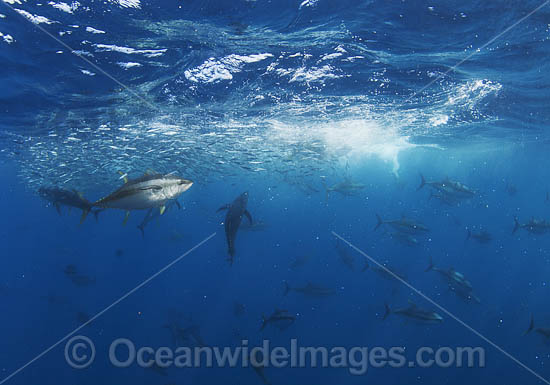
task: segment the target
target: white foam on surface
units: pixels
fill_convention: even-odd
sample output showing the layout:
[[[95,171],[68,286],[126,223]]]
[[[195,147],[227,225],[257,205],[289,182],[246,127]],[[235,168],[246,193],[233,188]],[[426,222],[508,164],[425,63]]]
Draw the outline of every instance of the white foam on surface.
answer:
[[[142,64],[135,62],[117,62],[117,65],[126,70],[131,69],[129,68],[141,67],[142,65]]]
[[[105,31],[93,28],[94,27],[87,26],[86,28],[86,32],[92,33],[95,34],[103,34],[107,33]]]
[[[113,3],[123,8],[129,8],[140,9],[141,7],[141,5],[140,0],[109,0]]]
[[[321,83],[327,79],[336,79],[344,77],[344,75],[339,75],[334,73],[334,69],[331,65],[327,65],[320,67],[312,67],[310,68],[302,67],[295,69],[278,69],[275,71],[279,76],[284,77],[290,76],[289,83],[297,82],[304,83]]]
[[[73,2],[70,4],[63,2],[59,2],[57,3],[51,0],[48,4],[55,8],[64,12],[72,14],[74,11],[78,9],[81,4],[77,1]]]
[[[45,17],[37,15],[34,15],[24,10],[19,9],[15,9],[16,13],[17,12],[26,18],[33,23],[38,25],[39,24],[49,24],[58,23],[55,21],[53,21]]]
[[[3,34],[1,31],[0,34],[0,39],[1,37],[3,41],[9,44],[10,44],[16,41],[15,40],[12,36],[8,34]]]
[[[95,49],[100,52],[105,51],[117,52],[127,54],[142,54],[147,57],[151,58],[160,56],[164,54],[168,49],[135,49],[130,47],[126,47],[114,45],[102,44],[94,44]]]
[[[248,64],[261,61],[274,56],[269,53],[264,53],[262,54],[255,54],[246,56],[233,54],[224,57],[218,60],[214,58],[209,59],[199,66],[184,72],[184,76],[190,81],[195,82],[211,83],[226,80],[230,80],[233,78],[233,74],[241,71],[245,64]]]

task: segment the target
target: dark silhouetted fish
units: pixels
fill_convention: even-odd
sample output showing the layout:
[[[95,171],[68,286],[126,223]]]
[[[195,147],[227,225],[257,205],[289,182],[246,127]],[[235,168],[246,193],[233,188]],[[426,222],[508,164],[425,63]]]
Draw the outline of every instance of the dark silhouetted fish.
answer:
[[[367,261],[362,270],[363,272],[370,268],[373,271],[383,278],[389,280],[395,280],[399,279],[404,281],[408,280],[404,274],[398,272],[393,268],[389,266],[385,263],[382,263],[383,267],[376,265],[369,266]]]
[[[431,256],[430,259],[429,265],[425,271],[434,271],[438,272],[441,276],[445,278],[451,290],[461,297],[470,300],[480,303],[479,299],[473,292],[473,288],[471,284],[465,277],[462,273],[458,272],[453,268],[446,269],[442,269],[435,266],[433,262]]]
[[[550,340],[550,328],[535,328],[534,316],[532,314],[531,316],[530,323],[528,329],[524,332],[523,336],[528,334],[533,330],[545,338],[546,341]]]
[[[290,314],[289,314],[287,310],[282,310],[277,309],[268,317],[262,316],[262,324],[260,330],[262,330],[269,324],[273,324],[277,326],[281,330],[288,328],[296,319],[296,317]]]
[[[226,237],[227,240],[230,265],[232,264],[235,253],[235,241],[238,230],[242,220],[243,215],[246,215],[250,223],[252,224],[252,218],[250,214],[247,210],[248,192],[244,192],[235,199],[231,204],[227,204],[219,208],[217,211],[227,210],[224,224]]]
[[[518,229],[522,228],[532,234],[539,235],[546,233],[550,231],[550,223],[545,220],[531,218],[530,221],[524,224],[519,223],[518,219],[514,217],[515,224],[512,233],[515,233]]]
[[[83,223],[86,217],[92,208],[92,204],[79,192],[75,190],[67,190],[55,187],[42,187],[37,191],[41,197],[53,204],[59,214],[61,214],[61,205],[69,207],[74,207],[82,210],[82,215],[79,223]]]
[[[239,317],[244,315],[246,310],[245,305],[236,301],[235,301],[233,305],[233,312],[235,316]]]
[[[472,232],[472,231],[468,229],[467,231],[467,235],[466,240],[473,239],[482,244],[490,242],[492,240],[492,236],[489,232],[485,230],[481,230],[477,232]]]
[[[430,230],[426,226],[421,223],[408,219],[403,216],[399,219],[393,220],[383,220],[380,215],[376,214],[377,220],[377,224],[373,230],[377,230],[381,225],[386,224],[391,226],[397,231],[406,233],[413,234],[428,232]]]
[[[151,209],[149,209],[141,223],[136,227],[141,231],[143,238],[145,235],[144,230],[147,225],[154,220],[158,218],[162,215],[160,210],[155,210],[154,211],[152,207]],[[166,207],[165,211],[167,211],[174,205],[176,205],[180,210],[181,208],[181,204],[180,206],[179,202],[175,199],[166,204],[165,207]]]
[[[356,270],[355,269],[354,256],[349,252],[349,248],[340,241],[342,240],[337,239],[336,242],[335,247],[339,256],[341,262],[346,266],[352,271]]]
[[[388,304],[385,304],[385,313],[382,319],[386,319],[391,313],[403,316],[409,318],[424,322],[441,322],[443,319],[439,314],[435,312],[422,309],[418,307],[412,301],[407,307],[391,310]]]
[[[295,269],[303,266],[310,260],[311,256],[308,254],[304,254],[296,257],[289,267],[292,269]]]
[[[330,288],[326,288],[321,286],[310,283],[308,283],[303,287],[294,288],[290,287],[286,281],[284,281],[285,286],[283,295],[287,295],[291,291],[293,291],[304,295],[308,297],[317,298],[322,298],[331,296],[336,294],[336,290]]]

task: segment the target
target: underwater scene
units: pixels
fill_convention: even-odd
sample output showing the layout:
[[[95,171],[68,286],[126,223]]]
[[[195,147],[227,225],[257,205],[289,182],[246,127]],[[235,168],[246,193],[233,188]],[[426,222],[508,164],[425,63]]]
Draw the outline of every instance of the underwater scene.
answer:
[[[215,0],[0,0],[0,213],[0,297],[1,309],[0,384],[294,385],[415,384],[550,384],[550,1]]]

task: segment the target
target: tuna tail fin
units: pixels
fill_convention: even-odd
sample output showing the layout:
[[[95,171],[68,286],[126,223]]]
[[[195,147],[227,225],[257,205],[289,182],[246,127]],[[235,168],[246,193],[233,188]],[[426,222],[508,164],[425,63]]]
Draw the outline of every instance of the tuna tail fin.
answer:
[[[78,224],[82,224],[85,220],[87,216],[91,209],[92,208],[85,208],[87,209],[83,209],[82,216],[81,214],[80,223]]]
[[[524,336],[530,333],[534,328],[534,317],[531,313],[531,317],[530,322],[528,329],[523,333]]]
[[[288,285],[287,281],[284,281],[284,286],[285,284],[283,295],[286,296],[290,290],[290,286]]]
[[[434,264],[431,255],[429,259],[429,264],[427,268],[426,267],[425,272],[427,272],[433,269],[434,268]]]
[[[520,227],[521,226],[519,222],[518,221],[517,217],[514,218],[515,223],[514,230],[513,228],[512,234],[514,234]]]
[[[375,231],[384,223],[381,217],[377,214],[376,215],[377,219],[377,223],[375,227],[374,226],[374,231]]]
[[[366,271],[369,267],[369,263],[367,261],[361,271],[362,272]]]
[[[385,308],[385,312],[383,316],[383,320],[384,320],[391,314],[391,310],[388,304],[386,303],[384,304]]]
[[[423,175],[421,174],[420,173],[421,181],[421,182],[418,188],[417,187],[417,191],[421,189],[425,186],[426,182],[426,181]]]

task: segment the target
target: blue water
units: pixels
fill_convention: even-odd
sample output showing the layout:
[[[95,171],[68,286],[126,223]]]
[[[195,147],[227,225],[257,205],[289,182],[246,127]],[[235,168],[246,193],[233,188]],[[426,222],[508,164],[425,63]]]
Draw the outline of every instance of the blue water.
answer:
[[[0,195],[2,262],[0,268],[1,329],[0,384],[94,384],[261,384],[263,380],[251,367],[146,369],[134,364],[127,368],[115,368],[109,360],[109,347],[116,338],[128,338],[138,347],[200,346],[196,336],[174,339],[166,326],[197,331],[206,346],[237,347],[245,337],[253,347],[268,338],[273,346],[288,346],[295,337],[301,346],[404,348],[409,361],[419,347],[482,347],[485,351],[485,367],[371,368],[359,377],[345,368],[264,368],[265,380],[273,384],[461,384],[465,383],[540,384],[550,377],[550,349],[540,329],[523,336],[532,314],[536,328],[550,327],[547,302],[550,279],[549,238],[526,227],[514,231],[514,217],[522,224],[550,218],[548,150],[550,114],[550,5],[539,1],[510,2],[342,1],[167,1],[121,0],[40,3],[6,0],[0,3],[0,166],[3,180]],[[60,213],[36,192],[47,185],[80,192],[92,202],[122,186],[120,171],[135,179],[149,170],[181,176],[195,182],[166,213],[137,230],[147,211],[133,210],[123,226],[124,211],[112,209],[89,215],[80,226],[80,209],[63,206]],[[258,228],[250,229],[245,216],[237,237],[234,264],[228,264],[223,214],[215,211],[248,190],[248,210]],[[84,370],[68,366],[63,349],[72,335],[88,336],[96,348],[95,361]],[[437,268],[462,272],[481,303],[457,295],[437,271],[425,272],[431,256]],[[394,310],[412,303],[443,316],[442,323],[422,323],[392,314],[384,320],[385,304]],[[447,203],[436,186],[420,186],[421,174],[429,181],[458,181],[475,192]],[[430,228],[428,232],[413,231],[412,239],[387,223],[376,229],[376,213],[386,220],[412,219]],[[276,309],[286,309],[296,320],[282,331],[272,324],[261,330],[262,314],[268,316]],[[324,298],[310,298],[292,290],[284,296],[285,282],[294,289],[313,283],[335,292]],[[406,283],[373,271],[378,262],[406,277]],[[488,231],[492,239],[483,243],[467,237],[468,232]]]

